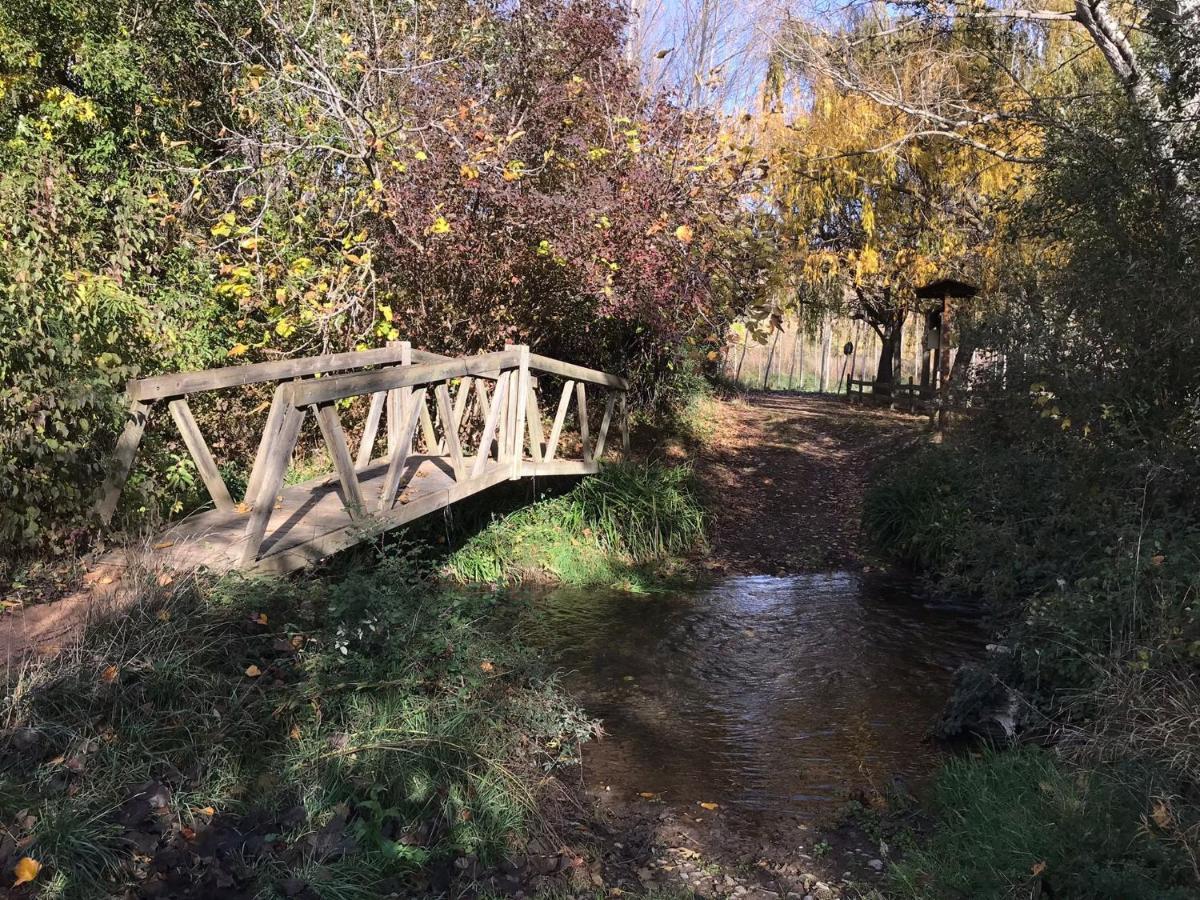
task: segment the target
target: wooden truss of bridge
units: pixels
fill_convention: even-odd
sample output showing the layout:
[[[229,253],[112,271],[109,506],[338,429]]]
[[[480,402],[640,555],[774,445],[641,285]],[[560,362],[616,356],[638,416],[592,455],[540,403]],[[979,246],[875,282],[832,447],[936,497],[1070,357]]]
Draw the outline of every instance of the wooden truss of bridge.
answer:
[[[507,480],[550,475],[582,475],[596,472],[615,423],[624,450],[628,450],[627,381],[607,373],[533,354],[524,346],[508,346],[502,351],[457,358],[414,350],[408,342],[392,342],[385,348],[158,376],[128,383],[129,417],[117,444],[115,464],[98,508],[101,521],[110,522],[153,410],[165,403],[214,505],[180,520],[157,537],[154,545],[172,568],[241,569],[274,573],[289,572]],[[243,498],[234,498],[187,403],[192,395],[258,384],[276,385]],[[294,484],[284,483],[307,416],[315,418],[333,466],[333,474]],[[357,449],[352,452],[341,418],[345,408],[367,408]],[[554,416],[545,418],[538,392],[559,388]],[[604,403],[589,415],[589,387]],[[569,426],[578,439],[567,453],[564,428]],[[381,424],[385,428],[386,446],[375,455]],[[369,405],[349,400],[369,396]]]

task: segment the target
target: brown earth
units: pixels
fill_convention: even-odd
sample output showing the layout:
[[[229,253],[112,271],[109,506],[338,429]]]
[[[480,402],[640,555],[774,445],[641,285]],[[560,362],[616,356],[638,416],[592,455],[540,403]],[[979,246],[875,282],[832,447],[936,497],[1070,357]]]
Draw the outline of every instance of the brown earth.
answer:
[[[738,574],[783,574],[851,567],[861,564],[860,521],[862,500],[869,471],[901,443],[915,439],[922,420],[884,408],[850,404],[838,395],[751,393],[739,398],[720,402],[712,433],[698,453],[697,470],[706,489],[712,493],[711,567]]]

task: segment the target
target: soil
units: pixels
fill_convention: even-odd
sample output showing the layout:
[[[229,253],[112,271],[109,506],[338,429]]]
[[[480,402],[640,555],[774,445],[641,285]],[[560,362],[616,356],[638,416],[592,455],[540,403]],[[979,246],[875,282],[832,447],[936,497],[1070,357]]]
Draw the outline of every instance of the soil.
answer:
[[[701,448],[696,468],[706,489],[713,493],[710,567],[734,574],[780,574],[851,568],[861,565],[860,527],[861,507],[868,474],[900,443],[915,439],[922,419],[876,406],[852,405],[837,395],[754,393],[721,402],[714,433]]]

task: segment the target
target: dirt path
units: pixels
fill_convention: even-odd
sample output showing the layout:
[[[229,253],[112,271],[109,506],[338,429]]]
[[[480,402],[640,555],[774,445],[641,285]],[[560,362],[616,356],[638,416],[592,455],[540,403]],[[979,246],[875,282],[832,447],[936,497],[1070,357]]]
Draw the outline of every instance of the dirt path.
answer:
[[[860,561],[860,514],[868,474],[886,452],[914,436],[921,420],[908,415],[879,408],[848,404],[838,395],[751,393],[740,399],[721,402],[716,431],[701,453],[697,468],[707,488],[716,493],[713,509],[711,568],[739,574],[783,574],[854,566]]]

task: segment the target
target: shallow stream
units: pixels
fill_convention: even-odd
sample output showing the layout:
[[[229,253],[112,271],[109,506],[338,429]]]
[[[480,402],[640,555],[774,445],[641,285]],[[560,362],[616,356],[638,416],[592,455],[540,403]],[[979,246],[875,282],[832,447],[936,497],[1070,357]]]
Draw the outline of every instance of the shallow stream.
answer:
[[[544,650],[563,671],[565,683],[591,715],[603,720],[606,736],[585,748],[584,771],[589,784],[631,796],[650,791],[675,804],[714,803],[749,814],[824,815],[858,790],[885,790],[896,775],[917,790],[935,765],[939,751],[926,734],[947,696],[954,669],[979,651],[984,639],[975,611],[923,600],[903,581],[848,572],[786,577],[734,577],[686,591],[641,595],[594,589],[556,589],[533,600],[522,626],[524,638]]]

